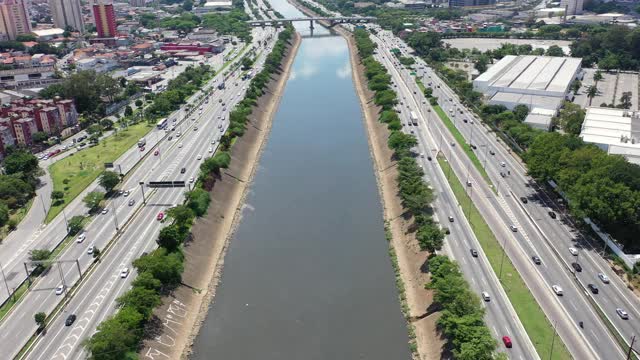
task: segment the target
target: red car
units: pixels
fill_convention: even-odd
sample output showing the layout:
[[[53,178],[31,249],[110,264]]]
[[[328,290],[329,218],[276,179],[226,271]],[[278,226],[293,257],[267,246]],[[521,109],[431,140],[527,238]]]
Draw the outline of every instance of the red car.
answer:
[[[145,147],[141,147],[139,148],[141,152],[145,151]]]
[[[154,155],[155,156],[159,155],[159,150],[155,150]]]
[[[165,213],[162,212],[158,213],[157,218],[158,222],[159,221],[163,220],[164,216],[164,214]]]
[[[504,336],[503,335],[502,340],[504,344],[507,348],[512,348],[512,342],[509,336]]]

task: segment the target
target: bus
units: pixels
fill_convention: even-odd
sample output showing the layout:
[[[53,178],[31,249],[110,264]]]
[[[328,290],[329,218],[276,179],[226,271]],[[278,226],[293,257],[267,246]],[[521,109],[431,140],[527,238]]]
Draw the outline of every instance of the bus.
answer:
[[[168,122],[168,119],[166,118],[162,118],[157,124],[157,128],[160,129],[164,129],[166,126]]]
[[[418,118],[415,112],[413,111],[411,111],[410,114],[410,118],[413,125],[416,126],[418,125]]]

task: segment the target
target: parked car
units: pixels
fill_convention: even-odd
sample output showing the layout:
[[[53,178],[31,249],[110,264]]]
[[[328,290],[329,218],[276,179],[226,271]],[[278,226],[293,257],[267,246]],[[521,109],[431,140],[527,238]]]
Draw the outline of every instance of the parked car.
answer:
[[[75,321],[77,317],[75,314],[70,314],[65,321],[65,326],[71,326]]]

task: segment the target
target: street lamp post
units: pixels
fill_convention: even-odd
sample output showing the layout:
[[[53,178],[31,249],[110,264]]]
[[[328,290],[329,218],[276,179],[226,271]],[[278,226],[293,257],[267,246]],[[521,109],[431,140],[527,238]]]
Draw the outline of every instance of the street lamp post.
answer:
[[[0,262],[0,271],[2,275],[3,280],[8,294],[8,297],[11,296],[11,293],[9,289],[5,275],[2,264]]]

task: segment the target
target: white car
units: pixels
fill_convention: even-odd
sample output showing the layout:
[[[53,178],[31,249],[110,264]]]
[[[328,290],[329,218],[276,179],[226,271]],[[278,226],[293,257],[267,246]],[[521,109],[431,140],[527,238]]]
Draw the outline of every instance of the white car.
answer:
[[[178,148],[182,148],[183,146],[182,142],[181,144],[180,142],[178,145]]]
[[[220,130],[222,128],[222,124],[219,124],[218,127]]]
[[[578,254],[578,250],[576,248],[570,247],[569,246],[569,251],[573,256],[577,256]]]
[[[64,293],[65,288],[64,285],[61,285],[57,286],[55,291],[56,295],[60,295]]]
[[[563,294],[563,290],[560,286],[556,285],[552,285],[552,288],[555,294],[559,296],[562,296]]]
[[[197,160],[201,160],[202,159],[202,155],[198,154],[197,156]]]
[[[504,162],[500,162],[500,166],[502,167],[506,167],[506,163]]]
[[[81,233],[78,237],[76,241],[78,242],[76,243],[81,243],[86,239],[86,235],[85,233]]]
[[[209,153],[212,153],[213,152],[213,148],[211,146],[208,150]]]
[[[189,182],[189,183],[193,183],[194,181],[194,177],[190,177]]]
[[[509,226],[512,232],[517,232],[517,227],[515,225],[511,225]]]
[[[622,319],[627,320],[629,319],[629,317],[628,313],[624,310],[620,308],[618,308],[617,307],[616,312]]]
[[[102,209],[101,214],[103,214],[103,215],[108,213],[108,209],[107,208],[103,208],[105,209]]]
[[[598,277],[600,278],[603,283],[608,284],[610,281],[607,275],[606,275],[602,273],[598,273]]]
[[[92,255],[94,252],[95,248],[96,247],[92,245],[92,246],[89,247],[87,251],[88,256],[89,255]]]
[[[490,295],[486,292],[482,292],[481,295],[482,299],[486,302],[489,302],[490,300]]]
[[[120,275],[121,278],[126,278],[128,276],[129,272],[129,268],[125,268],[121,270]]]
[[[128,190],[126,190],[123,195],[124,197],[128,197],[130,195],[130,191]]]

